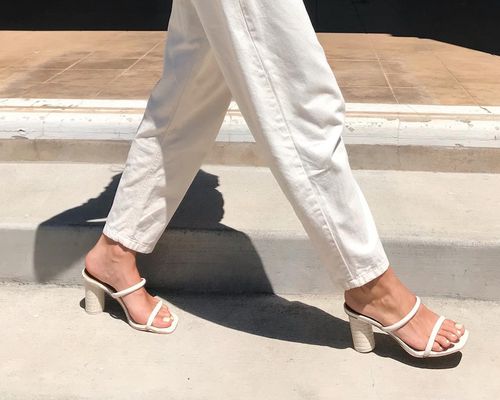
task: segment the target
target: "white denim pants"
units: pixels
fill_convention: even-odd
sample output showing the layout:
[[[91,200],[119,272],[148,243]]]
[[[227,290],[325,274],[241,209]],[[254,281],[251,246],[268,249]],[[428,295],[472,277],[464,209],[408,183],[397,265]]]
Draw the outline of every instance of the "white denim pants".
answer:
[[[296,213],[321,259],[337,281],[346,289],[360,286],[382,274],[389,264],[365,199],[353,177],[341,136],[344,118],[344,100],[314,31],[302,0],[174,0],[165,52],[163,76],[153,90],[133,144],[103,233],[131,249],[143,253],[151,252],[180,203],[217,135],[231,99],[236,101],[255,139],[256,144],[268,161],[272,172]]]

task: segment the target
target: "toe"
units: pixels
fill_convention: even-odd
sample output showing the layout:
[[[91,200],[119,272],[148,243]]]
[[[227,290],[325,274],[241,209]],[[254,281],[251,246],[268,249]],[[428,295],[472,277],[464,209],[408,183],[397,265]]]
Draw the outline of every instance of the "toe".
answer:
[[[439,334],[436,337],[435,342],[433,347],[437,344],[442,349],[437,351],[442,351],[443,349],[447,349],[452,345],[451,341],[444,336]]]
[[[448,339],[449,341],[453,343],[457,343],[459,341],[459,337],[454,333],[449,331],[443,330],[445,331],[440,331],[440,334]]]
[[[463,325],[464,324],[456,323],[454,327],[454,328],[456,331],[458,337],[460,337],[465,333],[465,329]]]
[[[455,322],[455,321],[447,319],[448,320],[445,320],[441,328],[439,333],[442,334],[447,337],[450,341],[455,342],[457,342],[462,335],[463,335],[464,331],[463,325]]]
[[[443,347],[436,341],[435,341],[432,348],[432,351],[439,352],[444,351]]]
[[[451,330],[449,331],[455,330],[455,321],[448,319],[447,319],[443,322],[442,327],[443,328],[447,330]]]
[[[154,321],[153,325],[156,327],[161,328],[167,328],[172,325],[173,319],[171,314],[167,306],[163,306],[160,310]]]
[[[449,323],[443,325],[440,330],[439,334],[447,338],[450,342],[455,343],[459,341],[459,333],[457,329],[455,328],[455,324],[453,321],[449,321]]]

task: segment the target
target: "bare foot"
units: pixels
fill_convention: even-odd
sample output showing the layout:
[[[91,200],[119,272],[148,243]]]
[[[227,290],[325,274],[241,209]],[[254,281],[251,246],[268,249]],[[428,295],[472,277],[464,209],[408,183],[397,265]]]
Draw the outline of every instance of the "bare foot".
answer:
[[[361,287],[345,291],[345,300],[347,305],[355,311],[375,319],[385,327],[401,320],[414,306],[416,299],[414,294],[410,292],[396,276],[392,268],[389,268],[383,275]],[[407,344],[417,350],[424,350],[434,325],[439,317],[422,304],[414,317],[405,325],[394,333]],[[452,320],[446,319],[442,325],[431,350],[438,352],[453,346],[464,333],[464,326]]]
[[[113,287],[116,291],[120,291],[129,287],[139,282],[141,278],[137,269],[135,252],[131,251],[120,244],[110,239],[102,234],[97,243],[87,255],[85,259],[85,268],[92,275],[101,281]],[[148,318],[158,301],[143,288],[138,290],[123,297],[122,298],[133,321],[139,324],[146,324]],[[168,328],[172,323],[171,315],[167,307],[164,305],[156,317],[153,322],[153,326],[160,328]]]

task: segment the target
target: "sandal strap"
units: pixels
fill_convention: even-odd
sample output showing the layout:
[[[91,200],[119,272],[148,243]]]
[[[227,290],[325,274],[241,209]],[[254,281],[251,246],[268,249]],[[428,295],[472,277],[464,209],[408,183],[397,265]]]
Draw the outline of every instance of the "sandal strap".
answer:
[[[444,316],[440,316],[436,322],[429,338],[423,355],[426,357],[430,355],[434,342],[439,331],[442,325],[446,318]]]
[[[112,297],[116,299],[127,295],[141,288],[145,285],[146,281],[144,278],[141,278],[141,281],[128,288],[125,289],[118,292],[112,293],[111,296]]]
[[[154,320],[158,314],[163,304],[164,303],[160,300],[156,305],[150,315],[147,321],[146,326],[148,328],[152,327],[152,324]]]
[[[417,296],[416,297],[416,302],[412,309],[410,311],[404,318],[397,322],[391,325],[383,327],[383,330],[387,332],[391,332],[397,330],[401,328],[406,324],[414,317],[417,312],[419,308],[421,303],[421,299]]]

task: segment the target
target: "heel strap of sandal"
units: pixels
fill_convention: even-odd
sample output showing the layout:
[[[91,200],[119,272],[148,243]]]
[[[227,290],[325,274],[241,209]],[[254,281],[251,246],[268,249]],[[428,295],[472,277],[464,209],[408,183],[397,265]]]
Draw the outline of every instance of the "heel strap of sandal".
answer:
[[[141,278],[141,281],[136,284],[135,284],[130,287],[125,289],[118,292],[112,293],[111,296],[116,299],[127,295],[141,288],[145,285],[146,281],[144,278]]]
[[[384,328],[382,329],[387,332],[391,332],[397,330],[401,328],[406,324],[414,317],[418,310],[420,306],[421,302],[420,298],[416,295],[416,302],[412,309],[410,311],[404,318],[397,322],[391,325],[382,327]]]

